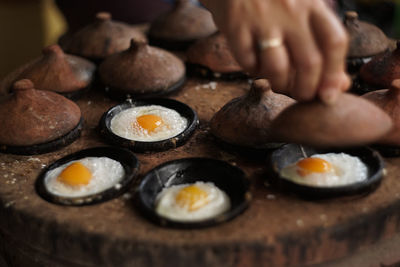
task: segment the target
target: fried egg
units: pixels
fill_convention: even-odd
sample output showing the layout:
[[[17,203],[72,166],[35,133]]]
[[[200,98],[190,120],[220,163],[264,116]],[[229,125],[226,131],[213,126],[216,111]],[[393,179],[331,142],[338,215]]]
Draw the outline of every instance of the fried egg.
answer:
[[[188,120],[176,111],[159,105],[151,105],[147,106],[142,106],[134,107],[124,110],[117,114],[112,118],[110,127],[113,133],[124,138],[137,141],[149,142],[160,141],[176,136],[185,130],[188,125]]]
[[[316,154],[310,157],[301,159],[295,163],[282,168],[280,172],[281,177],[292,181],[296,183],[321,187],[330,187],[350,184],[366,180],[368,176],[368,168],[359,158],[343,153],[329,153],[325,154]]]
[[[44,181],[47,191],[54,195],[66,197],[83,197],[101,192],[113,187],[117,188],[121,186],[118,182],[121,182],[125,174],[124,169],[120,162],[106,157],[87,157],[81,159],[69,162],[47,172],[45,176]]]
[[[198,182],[191,184],[186,184],[176,185],[164,188],[157,196],[156,201],[156,212],[162,216],[175,221],[186,222],[192,222],[205,220],[221,214],[230,209],[230,200],[226,193],[221,190],[211,182]]]

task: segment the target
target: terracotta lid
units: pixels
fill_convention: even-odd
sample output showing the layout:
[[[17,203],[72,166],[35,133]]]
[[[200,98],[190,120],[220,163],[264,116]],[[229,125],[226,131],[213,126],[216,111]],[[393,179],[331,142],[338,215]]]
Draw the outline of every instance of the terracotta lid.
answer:
[[[96,68],[94,64],[87,60],[76,56],[65,54],[58,45],[52,45],[43,49],[42,56],[22,66],[10,74],[0,83],[1,91],[5,91],[9,92],[15,81],[23,79],[29,79],[35,84],[35,88],[41,90],[45,90],[57,92],[62,94],[66,94],[78,91],[89,86],[93,79],[95,68]]]
[[[222,34],[218,32],[208,37],[199,40],[188,49],[187,54],[187,62],[191,64],[195,64],[203,66],[208,68],[215,72],[225,73],[238,72],[242,71],[242,69],[237,62],[234,57],[229,47],[228,43],[226,39]]]
[[[54,140],[63,136],[75,128],[78,124],[81,118],[81,112],[78,106],[70,100],[54,92],[38,90],[34,89],[33,83],[30,80],[24,79],[16,82],[13,86],[14,93],[6,98],[4,98],[0,104],[0,120],[2,127],[0,127],[0,142],[2,145],[17,146],[27,146],[39,144]]]
[[[339,97],[336,103],[332,105],[328,105],[316,100],[309,102],[299,102],[291,106],[282,112],[272,123],[273,136],[277,141],[303,144],[318,147],[337,147],[361,145],[374,142],[389,132],[392,126],[392,122],[389,116],[382,110],[375,105],[364,99],[347,93],[342,93]]]
[[[345,17],[344,24],[349,34],[350,40],[349,44],[348,57],[352,58],[363,57],[369,57],[384,52],[389,46],[389,41],[385,34],[376,26],[358,19],[358,13],[351,11],[345,13]]]
[[[233,99],[220,109],[213,117],[211,121],[211,130],[214,135],[225,142],[241,146],[260,148],[268,142],[270,142],[271,121],[283,110],[296,101],[284,95],[274,93],[271,89],[269,82],[264,79],[259,79],[254,81],[248,94],[238,98]]]
[[[132,26],[124,23],[111,20],[111,15],[106,12],[101,12],[96,14],[96,21],[93,23],[88,25],[77,32],[68,40],[64,44],[65,51],[69,53],[96,60],[100,60],[110,55],[124,50],[128,48],[132,38],[139,41],[145,41],[146,39],[143,33]]]
[[[393,80],[400,78],[400,44],[398,41],[397,48],[393,51],[387,51],[383,54],[375,56],[372,60],[362,66],[360,70],[360,75],[361,79],[369,85],[376,87],[385,88],[389,88]]]
[[[171,53],[162,49],[150,46],[143,42],[137,42],[132,40],[130,48],[124,51],[111,56],[104,60],[99,67],[99,74],[101,82],[111,91],[118,91],[123,94],[140,95],[156,94],[168,91],[177,84],[181,84],[185,76],[185,67],[183,62],[177,57]]]
[[[172,45],[174,41],[179,46],[179,42],[192,42],[200,38],[208,36],[216,31],[217,29],[215,25],[210,12],[205,9],[194,4],[189,0],[177,0],[172,10],[162,15],[153,21],[149,30],[149,35],[150,39],[156,41],[157,45],[164,46],[161,41],[171,42]],[[180,49],[178,46],[177,49]]]
[[[379,107],[383,109],[391,118],[393,122],[393,127],[391,131],[378,141],[378,143],[400,146],[400,79],[398,79],[393,81],[389,89],[384,89],[371,92],[361,96],[371,101]]]

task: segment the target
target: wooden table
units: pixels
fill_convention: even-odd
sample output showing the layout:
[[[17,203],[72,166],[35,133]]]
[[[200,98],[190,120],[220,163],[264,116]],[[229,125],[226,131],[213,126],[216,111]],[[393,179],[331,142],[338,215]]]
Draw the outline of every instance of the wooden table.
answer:
[[[159,153],[137,154],[141,164],[141,171],[136,184],[146,172],[159,164],[173,159],[196,156],[201,156],[222,159],[243,169],[252,182],[251,188],[253,199],[249,209],[232,221],[210,228],[195,230],[183,230],[163,228],[151,223],[138,212],[132,197],[135,192],[134,187],[123,196],[101,204],[81,207],[67,207],[48,203],[37,195],[34,188],[34,182],[42,168],[63,156],[82,149],[105,144],[96,128],[101,114],[115,104],[95,88],[77,102],[81,108],[86,122],[82,137],[69,146],[56,152],[34,156],[0,155],[0,232],[2,240],[0,249],[8,263],[18,266],[171,266],[179,267],[214,266],[293,266],[318,264],[338,260],[345,257],[351,257],[369,250],[376,251],[372,245],[387,244],[400,229],[400,158],[386,159],[387,175],[377,190],[367,195],[319,201],[305,201],[295,195],[280,192],[268,185],[267,180],[265,158],[248,158],[238,153],[230,152],[221,148],[209,132],[208,122],[214,113],[229,100],[246,92],[249,87],[248,82],[217,82],[216,88],[206,80],[190,79],[181,91],[170,97],[186,103],[197,111],[200,119],[200,125],[194,136],[183,147]],[[385,250],[374,258],[378,262],[400,260],[400,253],[384,254]]]

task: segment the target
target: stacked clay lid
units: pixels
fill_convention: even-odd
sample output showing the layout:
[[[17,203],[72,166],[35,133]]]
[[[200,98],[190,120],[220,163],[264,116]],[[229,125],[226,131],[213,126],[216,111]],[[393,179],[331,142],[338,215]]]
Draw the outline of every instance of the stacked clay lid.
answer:
[[[362,145],[372,143],[378,140],[390,131],[392,124],[391,118],[381,109],[375,105],[364,99],[347,93],[342,93],[334,104],[326,104],[317,99],[309,102],[299,102],[282,111],[272,123],[271,129],[273,138],[277,141],[291,143],[298,143],[308,145],[315,147],[338,147]]]
[[[236,78],[245,77],[242,67],[236,61],[230,49],[226,38],[219,32],[218,32],[210,36],[199,40],[190,47],[187,52],[187,61],[194,72],[206,77],[215,78]]]
[[[3,81],[0,84],[1,92],[6,93],[10,92],[12,86],[15,81],[22,79],[29,79],[35,84],[35,88],[39,90],[46,90],[56,92],[68,97],[72,97],[76,96],[89,87],[93,79],[96,66],[86,59],[76,56],[65,54],[58,45],[52,45],[43,49],[42,56],[20,67],[5,77]]]
[[[400,84],[400,80],[398,79],[393,81],[389,89],[384,89],[370,92],[362,96],[369,100],[384,110],[391,118],[393,122],[393,127],[391,131],[376,142],[384,145],[391,146],[400,147]],[[394,154],[389,151],[395,152],[395,156],[396,155],[400,155],[400,149],[390,149],[388,146],[387,149],[383,149],[384,154],[389,154],[394,155]]]
[[[13,93],[2,99],[0,107],[0,119],[1,123],[0,136],[1,151],[18,154],[37,154],[51,151],[68,144],[75,140],[80,135],[82,121],[80,109],[75,103],[60,95],[50,91],[36,90],[33,84],[30,80],[24,79],[16,82],[13,86]]]
[[[360,76],[361,80],[365,83],[365,86],[380,89],[389,88],[393,80],[400,78],[400,47],[398,42],[395,51],[387,51],[384,53],[375,57],[369,62],[362,66],[360,70]]]
[[[376,26],[358,19],[358,13],[351,11],[345,13],[345,19],[344,23],[350,37],[348,54],[347,55],[349,68],[356,68],[360,66],[371,57],[379,54],[390,48],[391,42],[383,32]]]
[[[128,96],[145,97],[166,94],[180,88],[183,84],[185,80],[185,67],[183,62],[177,57],[168,51],[158,48],[150,46],[144,42],[139,42],[132,39],[130,48],[124,51],[111,56],[104,60],[99,67],[99,76],[107,91],[111,97],[124,98]]]
[[[211,130],[214,135],[225,142],[239,146],[260,149],[267,148],[270,142],[271,130],[270,128],[272,120],[283,110],[296,102],[292,99],[284,95],[274,93],[271,89],[269,82],[264,79],[259,79],[254,81],[248,94],[230,101],[215,114],[211,121]]]
[[[63,44],[64,49],[69,53],[81,56],[98,62],[110,55],[124,50],[128,48],[131,40],[132,39],[143,41],[147,40],[144,34],[134,27],[124,23],[111,20],[111,14],[105,12],[101,12],[96,15],[96,21],[93,23],[86,26],[74,34],[67,40]]]
[[[213,21],[211,13],[205,9],[194,4],[189,0],[177,0],[172,10],[162,15],[152,22],[149,32],[149,37],[151,44],[152,44],[170,49],[177,50],[185,49],[195,40],[208,36],[216,31],[217,29]]]

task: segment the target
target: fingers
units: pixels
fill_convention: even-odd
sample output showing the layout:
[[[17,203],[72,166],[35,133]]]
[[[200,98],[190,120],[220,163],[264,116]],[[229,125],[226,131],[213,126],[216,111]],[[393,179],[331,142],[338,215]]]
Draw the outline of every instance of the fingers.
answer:
[[[254,47],[254,39],[252,35],[249,30],[249,27],[244,26],[240,26],[238,31],[232,33],[227,37],[230,41],[229,44],[231,49],[234,54],[236,59],[241,66],[249,72],[254,72],[256,68],[256,55]]]
[[[315,41],[307,21],[304,21],[302,26],[300,26],[301,31],[291,32],[287,32],[288,47],[292,63],[296,71],[296,74],[294,82],[294,86],[291,90],[292,97],[300,101],[305,101],[312,100],[317,95],[317,88],[321,77],[323,61],[322,56]]]
[[[289,69],[290,65],[288,53],[283,42],[281,45],[270,47],[259,47],[258,50],[259,57],[258,60],[258,75],[259,75],[268,79],[274,91],[282,93],[288,93],[289,75]],[[263,36],[258,38],[259,42],[271,40],[275,40],[284,42],[283,37],[280,33],[276,31],[269,34],[258,35]]]
[[[334,103],[339,93],[348,89],[350,85],[350,81],[345,72],[345,63],[348,39],[346,32],[340,22],[332,12],[325,8],[312,11],[310,18],[314,33],[315,39],[324,58],[323,66],[323,70],[318,88],[319,96],[322,101],[329,104]]]

